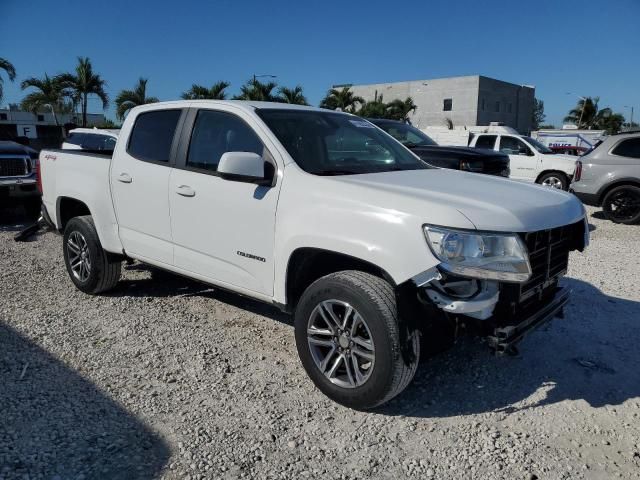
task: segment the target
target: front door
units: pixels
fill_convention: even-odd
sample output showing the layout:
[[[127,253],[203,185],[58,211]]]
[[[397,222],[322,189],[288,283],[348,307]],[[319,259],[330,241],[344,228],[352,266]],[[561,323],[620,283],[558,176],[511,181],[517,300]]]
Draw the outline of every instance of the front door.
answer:
[[[169,265],[173,263],[173,249],[169,216],[168,186],[171,169],[170,161],[171,153],[179,122],[183,110],[178,109],[142,111],[135,119],[127,145],[118,146],[113,158],[111,170],[111,183],[113,200],[118,223],[119,235],[126,253],[138,258],[146,259]]]
[[[499,141],[499,150],[509,156],[510,162],[510,178],[528,181],[535,181],[538,169],[537,163],[538,159],[534,151],[519,138],[512,136],[501,135]]]
[[[212,281],[267,295],[273,294],[275,215],[280,184],[270,187],[222,179],[216,172],[222,153],[236,151],[257,153],[267,159],[273,160],[264,142],[241,116],[247,114],[228,107],[217,107],[217,110],[207,109],[192,110],[185,127],[185,132],[193,124],[189,141],[180,148],[176,165],[169,178],[169,198],[176,267],[195,273]]]

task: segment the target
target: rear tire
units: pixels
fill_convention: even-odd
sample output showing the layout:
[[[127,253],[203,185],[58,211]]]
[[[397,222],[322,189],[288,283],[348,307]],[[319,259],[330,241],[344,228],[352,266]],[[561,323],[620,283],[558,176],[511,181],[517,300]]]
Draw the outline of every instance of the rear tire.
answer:
[[[295,333],[297,348],[302,364],[315,385],[327,396],[336,402],[348,407],[358,409],[371,409],[389,401],[405,389],[415,375],[420,355],[420,337],[418,331],[403,332],[403,324],[399,323],[394,289],[389,283],[378,277],[359,271],[342,271],[322,277],[306,289],[297,306],[295,313]]]
[[[606,218],[615,223],[628,224],[635,224],[640,222],[640,187],[632,185],[622,185],[611,190],[606,194],[602,202],[603,212]]]
[[[72,281],[79,290],[89,294],[96,294],[108,291],[116,285],[121,275],[121,260],[103,249],[97,234],[93,220],[91,216],[80,216],[70,220],[65,227],[63,239],[63,249],[65,265]]]
[[[559,172],[549,172],[544,174],[538,179],[537,183],[541,184],[541,185],[563,190],[563,191],[567,191],[569,186],[569,180],[567,176],[563,173]]]

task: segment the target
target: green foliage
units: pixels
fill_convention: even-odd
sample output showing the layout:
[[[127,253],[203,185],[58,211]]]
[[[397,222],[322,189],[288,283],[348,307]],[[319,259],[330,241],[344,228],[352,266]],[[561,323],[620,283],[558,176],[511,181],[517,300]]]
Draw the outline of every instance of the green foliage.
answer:
[[[55,124],[58,125],[57,113],[63,113],[71,110],[71,106],[65,100],[66,98],[64,89],[59,80],[52,78],[45,74],[43,78],[30,77],[21,82],[21,86],[22,90],[30,88],[34,90],[25,96],[21,103],[21,109],[35,113],[42,111],[51,111],[54,117]]]
[[[65,90],[65,94],[70,97],[75,104],[80,102],[82,111],[82,126],[86,126],[87,122],[87,105],[89,95],[95,95],[102,101],[103,109],[107,109],[109,102],[109,98],[105,90],[106,83],[98,74],[94,73],[90,59],[87,57],[78,57],[78,63],[74,73],[64,73],[55,78]]]
[[[273,90],[277,87],[277,83],[273,82],[269,82],[263,83],[256,79],[251,79],[241,86],[240,94],[233,97],[234,100],[244,100],[263,101],[274,102],[278,101],[278,96],[273,93]]]
[[[5,59],[0,57],[0,70],[4,71],[8,77],[10,81],[14,81],[16,76],[16,72],[14,67],[12,63]],[[0,75],[0,102],[3,98],[3,91],[4,79]]]
[[[397,120],[405,122],[409,120],[409,114],[416,111],[417,107],[410,96],[403,100],[397,99],[387,103],[384,102],[382,95],[376,96],[375,100],[368,102],[364,102],[360,109],[355,112],[358,116],[369,118],[380,118]]]
[[[546,117],[544,110],[544,102],[534,97],[534,105],[532,113],[532,130],[539,130]]]
[[[124,119],[129,110],[137,106],[151,103],[155,103],[159,101],[159,99],[155,97],[147,97],[146,92],[147,79],[141,77],[133,90],[121,90],[115,101],[117,107],[116,112],[117,119]]]
[[[302,105],[308,105],[307,98],[304,96],[302,86],[298,85],[293,88],[284,87],[280,87],[278,91],[277,101],[283,103],[295,104]]]
[[[538,130],[545,129],[551,130],[555,130],[556,128],[554,125],[550,124],[545,124],[543,125],[539,125]]]
[[[609,134],[617,133],[623,126],[625,119],[623,115],[618,113],[614,113],[610,107],[599,109],[599,97],[587,97],[584,99],[580,99],[577,104],[564,119],[564,121],[572,122],[580,129],[589,129],[604,130]]]
[[[182,94],[182,98],[188,100],[198,100],[203,99],[218,100],[222,100],[226,99],[226,94],[225,90],[230,86],[230,83],[225,81],[219,81],[209,88],[195,84],[187,91]]]
[[[341,109],[339,110],[346,112],[355,113],[356,109],[358,105],[364,105],[365,101],[362,97],[354,95],[350,88],[351,87],[344,87],[340,90],[334,88],[329,90],[324,98],[321,102],[319,107],[335,110]]]

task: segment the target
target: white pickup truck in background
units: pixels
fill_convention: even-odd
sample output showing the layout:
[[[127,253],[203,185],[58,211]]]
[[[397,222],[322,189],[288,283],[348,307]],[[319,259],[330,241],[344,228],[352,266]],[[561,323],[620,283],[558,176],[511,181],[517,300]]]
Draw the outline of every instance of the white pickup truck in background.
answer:
[[[302,365],[319,389],[333,400],[354,408],[371,408],[390,400],[410,383],[419,362],[422,332],[432,343],[448,343],[456,332],[478,332],[498,352],[509,351],[524,334],[561,313],[569,294],[558,282],[567,269],[570,251],[584,249],[589,240],[584,208],[572,194],[515,183],[503,178],[431,167],[387,134],[364,119],[345,113],[286,104],[230,101],[180,101],[138,106],[128,114],[112,154],[62,150],[41,151],[44,216],[63,235],[62,252],[71,281],[84,293],[99,294],[117,286],[123,259],[133,259],[265,302],[294,313],[295,338]]]
[[[574,156],[554,153],[547,147],[536,140],[526,136],[508,133],[482,133],[474,136],[468,146],[498,151],[508,154],[510,161],[510,179],[536,183],[567,191],[574,174],[578,157]]]

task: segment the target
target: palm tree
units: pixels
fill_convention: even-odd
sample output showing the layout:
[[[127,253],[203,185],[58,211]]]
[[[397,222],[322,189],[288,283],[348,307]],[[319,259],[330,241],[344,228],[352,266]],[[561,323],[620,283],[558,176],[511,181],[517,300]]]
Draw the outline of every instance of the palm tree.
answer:
[[[16,76],[16,72],[14,67],[12,63],[5,59],[0,56],[0,70],[3,70],[7,75],[10,81],[14,81]],[[3,98],[3,88],[4,80],[0,75],[0,102]]]
[[[389,118],[406,122],[409,120],[409,114],[417,110],[417,105],[413,101],[411,97],[407,97],[404,101],[399,99],[394,100],[387,104],[387,113]]]
[[[124,118],[128,111],[137,106],[151,103],[155,103],[159,101],[159,99],[155,97],[146,97],[146,91],[147,79],[141,77],[133,90],[121,90],[115,101],[117,107],[116,114],[119,119],[124,119]]]
[[[277,83],[273,82],[269,82],[263,83],[255,79],[251,79],[241,86],[240,94],[233,97],[234,100],[246,100],[263,101],[274,102],[278,100],[278,97],[271,92],[277,87]]]
[[[333,88],[328,91],[327,94],[320,104],[320,108],[326,108],[335,110],[340,109],[340,110],[353,113],[355,111],[357,104],[363,105],[365,102],[362,97],[354,95],[350,88],[351,87],[344,87],[340,90]]]
[[[30,77],[21,82],[21,89],[34,88],[35,90],[24,97],[21,103],[21,109],[35,113],[49,107],[53,115],[55,126],[59,125],[56,113],[66,110],[64,90],[59,81],[45,74],[43,78]]]
[[[82,111],[82,126],[86,126],[87,122],[87,104],[89,95],[97,95],[102,101],[103,109],[107,108],[109,103],[109,99],[105,89],[106,83],[98,74],[94,73],[90,59],[87,57],[78,57],[78,64],[75,70],[75,74],[67,73],[60,75],[56,78],[64,88],[68,90],[71,97],[76,101],[80,100]]]
[[[373,101],[369,101],[364,103],[359,110],[355,113],[359,116],[367,118],[388,118],[388,104],[385,103],[383,99],[383,95],[378,96],[376,92],[375,98]]]
[[[307,98],[304,96],[302,87],[298,85],[293,88],[282,87],[279,89],[278,100],[283,103],[295,104],[302,105],[308,105]]]
[[[229,87],[231,83],[224,81],[219,81],[210,88],[195,84],[187,91],[182,94],[182,98],[188,100],[208,99],[215,100],[222,100],[226,99],[226,94],[225,89]]]
[[[569,111],[569,114],[563,119],[565,121],[574,123],[578,129],[584,129],[592,127],[599,111],[598,107],[599,97],[588,97],[579,100],[575,108]]]

